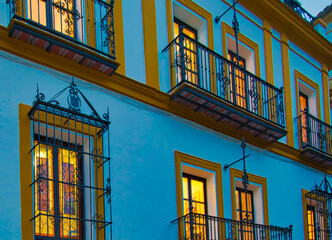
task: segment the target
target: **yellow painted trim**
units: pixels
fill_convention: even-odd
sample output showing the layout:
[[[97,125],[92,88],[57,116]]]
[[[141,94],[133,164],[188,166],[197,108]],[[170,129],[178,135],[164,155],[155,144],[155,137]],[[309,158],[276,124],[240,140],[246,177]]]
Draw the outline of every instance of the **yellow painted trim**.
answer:
[[[95,29],[95,23],[94,12],[95,14],[94,8],[94,4],[91,4],[91,1],[87,0],[85,0],[85,7],[86,5],[85,12],[86,16],[85,18],[86,26],[87,44],[94,47],[96,46]]]
[[[252,49],[253,49],[255,58],[254,60],[255,62],[255,75],[259,77],[260,77],[260,63],[259,48],[258,44],[247,37],[241,33],[239,33],[238,38],[240,42],[249,47]],[[228,52],[227,39],[227,35],[230,35],[234,37],[234,32],[231,26],[230,26],[224,22],[221,23],[222,29],[222,35],[223,51],[223,55],[227,60],[228,58]]]
[[[154,88],[159,89],[159,71],[158,56],[157,37],[156,14],[155,4],[155,0],[142,0],[142,4],[143,26],[144,44],[145,60],[146,84]]]
[[[328,25],[323,19],[319,18],[317,19],[313,22],[313,24],[314,28],[317,24],[320,24],[326,29]]]
[[[274,86],[273,62],[273,58],[272,43],[272,39],[271,24],[266,20],[264,20],[263,23],[264,29],[263,27],[264,33],[264,38],[265,56],[266,76],[266,81]]]
[[[287,138],[287,142],[290,146],[294,147],[294,129],[293,124],[292,103],[291,93],[290,72],[289,55],[289,51],[288,36],[283,33],[281,33],[281,38],[282,60],[283,70],[284,92],[284,102],[285,110],[286,126],[288,131]]]
[[[248,1],[241,1],[240,5],[242,5],[261,19],[269,21],[273,27],[281,33],[285,33],[291,41],[310,55],[314,58],[319,62],[327,64],[329,69],[332,69],[332,45],[325,37],[320,34],[308,23],[304,20],[294,11],[287,6],[280,0],[264,0],[266,1],[258,0],[252,0]]]
[[[22,240],[30,240],[34,238],[33,222],[29,220],[33,217],[33,213],[32,190],[30,186],[32,179],[32,167],[31,163],[32,161],[32,157],[29,153],[31,146],[31,131],[30,120],[28,116],[28,113],[31,107],[23,104],[19,104],[19,141],[20,163],[20,183],[21,197],[21,224]]]
[[[301,113],[300,112],[300,108],[299,91],[300,93],[299,86],[299,79],[306,84],[315,89],[316,97],[317,109],[317,113],[318,119],[321,119],[321,115],[320,96],[320,92],[319,85],[315,82],[297,70],[294,70],[295,81],[296,91],[296,100],[297,106],[296,104],[297,111],[297,115],[298,117]]]
[[[302,189],[302,197],[303,213],[303,222],[304,232],[305,240],[308,240],[309,238],[308,233],[307,229],[308,231],[308,220],[306,214],[307,216],[307,206],[305,193],[306,194],[310,191]]]
[[[329,124],[329,125],[331,124],[330,113],[330,100],[329,89],[330,89],[329,85],[329,81],[328,76],[329,78],[327,66],[324,63],[322,66],[322,75],[323,89],[323,93],[324,109],[325,123]]]
[[[269,225],[268,201],[267,192],[267,182],[266,178],[256,175],[248,173],[247,172],[249,179],[249,183],[252,182],[261,185],[262,196],[262,200],[263,206],[262,205],[264,220],[264,225]],[[236,210],[236,192],[235,194],[236,186],[235,179],[238,178],[238,179],[242,179],[243,171],[238,170],[233,168],[230,168],[230,173],[231,193],[232,213],[232,217],[233,219],[237,219]]]
[[[183,202],[182,179],[182,163],[189,164],[200,168],[209,170],[215,172],[216,187],[217,205],[218,213],[218,217],[224,217],[223,202],[222,174],[221,165],[217,163],[206,160],[193,156],[183,153],[175,151],[175,165],[176,185],[177,207],[177,213],[178,217],[183,216],[184,209],[183,208]],[[180,233],[179,236],[183,236]]]
[[[122,1],[123,0],[118,0],[114,1],[114,28],[115,36],[116,60],[120,65],[116,71],[121,74],[125,76],[125,58],[124,37],[123,16]]]

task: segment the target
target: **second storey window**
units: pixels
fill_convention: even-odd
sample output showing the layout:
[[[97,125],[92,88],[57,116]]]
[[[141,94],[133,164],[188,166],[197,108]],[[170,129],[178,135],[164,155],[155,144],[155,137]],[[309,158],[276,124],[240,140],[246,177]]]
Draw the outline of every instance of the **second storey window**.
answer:
[[[27,0],[28,10],[28,18],[48,28],[53,29],[61,33],[69,36],[73,38],[77,38],[77,25],[82,24],[79,20],[81,17],[80,13],[81,11],[81,0]]]
[[[236,104],[244,108],[246,108],[247,103],[246,94],[247,89],[245,75],[244,71],[242,71],[238,68],[234,69],[230,66],[230,89],[231,95],[230,97],[236,101]],[[237,56],[234,52],[230,51],[228,51],[228,60],[237,65]],[[246,62],[244,58],[240,57],[239,58],[239,63],[238,65],[244,69],[246,69]]]
[[[184,55],[185,73],[185,79],[183,80],[186,80],[195,84],[198,84],[199,79],[199,75],[198,68],[199,70],[197,55],[197,48],[196,44],[193,40],[197,41],[197,30],[193,28],[181,21],[175,18],[174,21],[174,35],[175,39],[180,33],[182,28],[183,35],[184,34],[192,39],[186,38],[183,42],[183,46],[181,42],[179,42],[179,44],[178,48],[179,53]]]
[[[310,113],[309,112],[308,96],[301,92],[299,93],[300,105],[301,123],[302,140],[303,144],[308,143],[309,129],[308,118],[306,113]]]

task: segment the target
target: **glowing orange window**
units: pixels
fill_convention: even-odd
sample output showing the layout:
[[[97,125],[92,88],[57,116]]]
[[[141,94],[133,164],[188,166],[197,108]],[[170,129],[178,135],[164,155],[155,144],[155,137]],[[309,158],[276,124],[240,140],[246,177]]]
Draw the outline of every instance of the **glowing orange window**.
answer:
[[[80,9],[81,4],[81,0],[60,0],[56,1],[50,0],[27,0],[28,12],[28,18],[40,24],[64,34],[74,38],[76,33],[75,33],[77,18],[81,17],[77,9]]]
[[[236,210],[237,214],[237,220],[243,222],[245,222],[244,223],[240,225],[239,234],[240,234],[239,239],[251,240],[255,239],[254,236],[254,231],[252,223],[254,223],[254,211],[253,196],[253,192],[248,190],[246,195],[245,190],[238,188],[236,190],[236,200],[237,206]]]
[[[178,36],[180,32],[180,28],[182,28],[183,32],[186,36],[184,38],[183,47],[184,55],[186,59],[185,64],[185,80],[186,80],[195,84],[199,84],[198,79],[198,69],[197,48],[196,44],[197,38],[197,31],[193,28],[181,21],[177,19],[174,19],[174,39]],[[179,43],[177,46],[177,53],[178,51],[179,53],[180,49]],[[178,76],[178,78],[181,78],[181,76]],[[183,80],[179,79],[179,81]]]
[[[230,79],[231,97],[231,101],[237,101],[233,103],[235,103],[239,106],[246,108],[247,105],[246,100],[246,83],[245,74],[243,70],[241,70],[246,68],[246,63],[244,58],[240,57],[239,58],[239,64],[238,64],[242,69],[236,67],[236,68],[232,69],[232,67],[230,67]],[[237,55],[231,51],[228,51],[228,58],[232,63],[237,64]]]
[[[34,171],[36,184],[34,190],[35,200],[35,239],[43,239],[46,237],[51,237],[57,239],[82,239],[82,231],[83,225],[81,220],[83,217],[83,209],[81,205],[82,199],[82,194],[79,187],[81,183],[79,176],[82,176],[82,166],[79,155],[75,152],[43,144],[38,144],[35,150],[34,159]]]
[[[308,116],[307,116],[309,109],[308,100],[308,96],[300,92],[299,95],[300,101],[300,105],[301,123],[302,143],[306,144],[307,142],[308,144],[309,131]]]
[[[184,174],[182,179],[183,187],[183,195],[184,211],[184,215],[189,215],[185,219],[186,236],[190,237],[190,232],[194,232],[197,239],[205,239],[207,233],[205,216],[207,207],[206,202],[206,189],[205,187],[206,183],[205,179],[190,175]],[[190,218],[189,213],[193,213],[194,215],[193,217],[194,221],[192,225],[193,229],[191,229]]]

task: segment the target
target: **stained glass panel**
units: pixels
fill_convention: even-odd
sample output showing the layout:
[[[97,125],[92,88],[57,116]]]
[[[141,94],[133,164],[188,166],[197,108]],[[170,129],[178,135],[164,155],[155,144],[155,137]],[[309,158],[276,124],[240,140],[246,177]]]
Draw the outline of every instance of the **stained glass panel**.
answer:
[[[35,188],[35,216],[37,216],[35,223],[35,231],[36,235],[50,236],[54,236],[54,220],[52,216],[46,216],[54,214],[54,186],[53,182],[47,179],[53,179],[53,150],[51,147],[41,144],[36,147],[34,156],[35,176],[36,183]],[[37,144],[37,142],[34,143]]]

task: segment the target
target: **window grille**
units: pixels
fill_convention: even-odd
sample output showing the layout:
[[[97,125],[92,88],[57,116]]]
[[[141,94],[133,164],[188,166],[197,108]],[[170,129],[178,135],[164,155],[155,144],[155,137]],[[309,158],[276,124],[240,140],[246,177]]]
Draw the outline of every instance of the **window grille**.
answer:
[[[110,164],[109,114],[105,113],[101,118],[96,111],[73,81],[69,86],[58,93],[48,101],[45,101],[45,96],[37,90],[37,94],[33,106],[28,114],[31,121],[32,133],[32,154],[33,176],[31,185],[33,193],[33,216],[35,240],[51,239],[84,239],[88,240],[99,239],[112,239],[112,228]],[[82,110],[92,111],[90,115],[82,113]],[[67,102],[68,107],[59,104],[63,101]]]
[[[330,239],[331,235],[332,225],[332,190],[330,185],[325,175],[323,182],[318,186],[317,184],[312,191],[305,194],[307,205],[306,215],[307,223],[307,228],[306,230],[308,235],[308,239]]]

